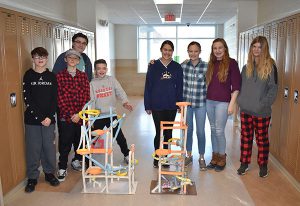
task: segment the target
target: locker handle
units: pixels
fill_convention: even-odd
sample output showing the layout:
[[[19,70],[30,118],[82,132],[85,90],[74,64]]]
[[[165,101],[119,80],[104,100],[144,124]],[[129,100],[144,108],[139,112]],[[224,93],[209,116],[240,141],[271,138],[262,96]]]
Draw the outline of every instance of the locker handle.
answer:
[[[16,107],[17,102],[16,93],[11,93],[10,95],[10,99],[11,107]]]
[[[284,97],[285,99],[289,97],[288,96],[289,91],[288,87],[285,87],[284,90]]]
[[[298,103],[298,90],[294,90],[294,103]]]

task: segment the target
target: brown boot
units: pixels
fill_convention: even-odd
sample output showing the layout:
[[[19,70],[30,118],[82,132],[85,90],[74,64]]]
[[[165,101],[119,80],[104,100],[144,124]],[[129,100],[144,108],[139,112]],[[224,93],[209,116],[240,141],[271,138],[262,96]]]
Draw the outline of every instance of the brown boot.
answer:
[[[220,154],[216,153],[213,152],[212,154],[212,158],[211,162],[207,165],[207,169],[214,169],[216,167],[217,163],[219,160],[219,155]]]
[[[215,171],[218,172],[222,171],[222,169],[223,171],[226,165],[226,154],[222,155],[219,154],[219,160],[216,165],[215,167]]]

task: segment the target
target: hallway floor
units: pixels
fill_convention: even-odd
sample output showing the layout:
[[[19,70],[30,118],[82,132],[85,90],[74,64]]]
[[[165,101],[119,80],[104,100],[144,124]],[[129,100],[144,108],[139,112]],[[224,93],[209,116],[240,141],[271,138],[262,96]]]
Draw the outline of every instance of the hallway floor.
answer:
[[[229,118],[226,128],[227,150],[227,164],[225,170],[221,172],[199,170],[196,136],[194,134],[194,146],[193,150],[194,160],[193,164],[187,167],[187,173],[190,179],[195,182],[197,195],[182,195],[150,194],[150,186],[151,180],[157,180],[157,169],[153,168],[152,164],[153,140],[155,131],[152,117],[147,115],[144,110],[143,101],[141,97],[130,97],[131,102],[134,106],[134,111],[130,113],[121,108],[119,112],[126,112],[127,116],[123,127],[123,131],[129,144],[136,144],[136,157],[139,161],[135,171],[136,180],[138,182],[136,194],[132,195],[81,194],[82,186],[81,173],[70,170],[65,182],[56,188],[52,187],[45,183],[44,179],[41,177],[34,193],[26,194],[23,187],[13,195],[6,199],[5,206],[79,206],[101,205],[110,206],[134,206],[141,205],[146,206],[159,205],[170,206],[174,205],[178,206],[183,205],[187,206],[200,205],[226,205],[230,206],[241,205],[270,205],[274,206],[289,205],[300,205],[300,192],[296,190],[283,174],[276,168],[271,160],[269,164],[270,172],[269,177],[265,178],[258,177],[258,166],[256,162],[256,156],[257,152],[255,146],[253,152],[252,163],[247,174],[243,176],[237,175],[236,171],[240,165],[239,160],[239,128],[233,125],[233,120]],[[206,124],[206,140],[207,138],[205,158],[207,165],[211,158],[211,147],[209,123],[207,119]],[[118,145],[114,145],[115,157],[115,162],[123,163],[123,159]]]

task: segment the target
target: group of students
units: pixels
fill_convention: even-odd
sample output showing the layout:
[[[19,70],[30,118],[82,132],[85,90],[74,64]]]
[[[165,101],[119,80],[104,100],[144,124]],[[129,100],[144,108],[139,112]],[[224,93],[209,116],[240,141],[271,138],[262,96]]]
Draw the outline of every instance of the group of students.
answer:
[[[45,175],[45,179],[51,186],[57,186],[63,181],[67,175],[67,169],[68,157],[73,145],[75,155],[70,164],[74,170],[81,171],[82,164],[86,164],[87,160],[82,160],[82,156],[77,154],[76,150],[79,144],[81,133],[81,126],[82,122],[78,114],[89,100],[93,100],[92,108],[101,110],[101,114],[109,113],[111,107],[113,112],[116,112],[116,99],[119,98],[122,102],[124,107],[130,111],[133,109],[129,102],[126,94],[117,80],[110,76],[106,75],[107,71],[107,65],[106,61],[102,59],[96,60],[94,64],[95,78],[93,78],[92,69],[92,65],[87,55],[83,53],[88,43],[88,37],[81,33],[76,33],[72,39],[72,49],[61,54],[56,61],[52,72],[47,68],[48,54],[47,50],[42,47],[37,47],[31,51],[31,55],[34,66],[26,71],[23,78],[23,94],[26,107],[24,118],[25,126],[26,162],[26,171],[28,179],[25,192],[34,192],[40,174],[39,167],[41,163]],[[127,143],[121,129],[116,139],[124,156],[124,161],[128,164],[128,159],[129,151]],[[57,120],[59,137],[58,141],[59,159],[57,177],[55,176],[56,166],[55,128],[56,118]],[[97,119],[94,124],[94,129],[102,129],[110,126],[110,118]],[[112,131],[115,135],[117,127]],[[57,118],[54,117],[57,112]]]
[[[200,170],[213,169],[218,172],[223,170],[226,165],[226,147],[225,128],[228,116],[232,114],[236,106],[236,100],[240,108],[241,124],[241,146],[240,167],[237,171],[239,175],[243,175],[247,172],[251,157],[254,131],[258,148],[258,163],[260,168],[259,177],[269,176],[267,167],[269,151],[268,129],[271,117],[271,105],[275,100],[278,87],[277,82],[277,71],[274,60],[270,56],[267,38],[258,35],[252,42],[250,46],[247,63],[240,72],[237,62],[229,56],[229,49],[224,39],[220,38],[215,39],[212,44],[210,57],[208,63],[202,60],[199,56],[201,52],[201,45],[194,41],[188,45],[187,50],[190,59],[185,61],[180,65],[172,59],[174,48],[173,42],[167,40],[163,42],[160,49],[162,56],[149,64],[145,82],[144,103],[147,114],[152,114],[156,131],[154,142],[154,150],[158,149],[160,140],[160,121],[174,121],[178,109],[175,102],[185,101],[192,103],[187,109],[187,122],[188,126],[187,139],[187,153],[185,161],[186,165],[192,162],[193,126],[194,115],[196,120],[196,130],[198,141],[199,163]],[[76,153],[80,138],[82,121],[79,117],[78,113],[89,100],[93,100],[92,108],[99,109],[102,114],[108,113],[111,107],[116,111],[116,102],[118,97],[122,101],[123,107],[132,112],[133,107],[129,103],[126,93],[116,79],[107,75],[107,64],[105,60],[99,59],[94,62],[95,79],[92,73],[92,65],[87,55],[83,53],[88,43],[88,38],[83,33],[76,33],[72,39],[72,48],[59,56],[54,64],[53,73],[47,68],[48,53],[45,48],[39,47],[32,50],[31,54],[34,67],[29,69],[24,75],[23,82],[23,94],[26,107],[25,116],[26,169],[28,181],[24,191],[29,192],[34,191],[40,174],[39,167],[41,162],[45,176],[45,180],[53,186],[57,186],[66,179],[67,171],[68,156],[73,145],[75,154],[71,163],[72,169],[80,171],[85,162],[80,155]],[[204,130],[207,113],[211,128],[212,158],[207,166],[204,158],[206,138]],[[124,161],[128,163],[128,157],[129,151],[126,139],[120,129],[116,140],[124,156]],[[56,167],[55,128],[56,118],[59,132],[59,159],[57,177],[55,175]],[[100,129],[110,126],[110,118],[95,120],[94,129]],[[164,142],[172,137],[172,130],[164,130]],[[158,162],[155,157],[153,167],[158,168]],[[116,134],[116,129],[112,132]]]
[[[211,47],[211,51],[208,63],[203,61],[199,56],[201,52],[201,45],[194,41],[189,44],[187,48],[189,59],[185,61],[180,65],[172,59],[174,48],[172,41],[167,40],[163,42],[160,49],[162,56],[157,60],[150,62],[147,73],[145,86],[144,99],[145,109],[148,115],[152,114],[156,132],[154,143],[154,150],[159,149],[160,131],[160,121],[174,121],[177,112],[176,102],[184,101],[192,103],[187,109],[187,124],[188,126],[186,147],[187,153],[185,160],[186,165],[190,164],[193,160],[192,152],[193,134],[193,121],[195,115],[196,131],[198,141],[199,163],[200,170],[204,171],[208,169],[213,169],[218,172],[224,170],[226,163],[226,148],[225,127],[229,115],[233,114],[237,102],[240,109],[241,125],[241,148],[240,160],[241,164],[237,172],[240,175],[244,175],[248,170],[248,166],[251,161],[253,138],[254,132],[255,134],[258,151],[257,161],[260,168],[259,173],[260,177],[268,177],[268,167],[269,143],[268,132],[271,116],[271,106],[275,100],[278,88],[276,64],[270,55],[267,39],[263,36],[257,36],[251,43],[249,51],[247,64],[243,66],[241,74],[237,62],[229,56],[229,50],[226,42],[223,38],[218,38],[214,40]],[[205,134],[205,125],[206,113],[209,120],[211,130],[212,158],[207,166],[204,158],[206,141]],[[172,130],[164,130],[164,142],[167,142],[172,136]],[[158,161],[154,158],[153,167],[158,168]]]

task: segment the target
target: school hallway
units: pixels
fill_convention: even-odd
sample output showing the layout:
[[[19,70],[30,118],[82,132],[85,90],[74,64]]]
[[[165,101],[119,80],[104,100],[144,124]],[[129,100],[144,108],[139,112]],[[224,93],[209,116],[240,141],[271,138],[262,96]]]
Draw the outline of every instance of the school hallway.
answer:
[[[272,156],[270,159],[269,165],[270,173],[267,178],[262,178],[258,177],[258,166],[256,160],[257,149],[255,145],[252,157],[252,161],[248,173],[243,176],[237,175],[236,171],[240,165],[239,160],[240,130],[237,124],[234,124],[232,118],[229,118],[226,128],[227,151],[227,164],[225,170],[217,173],[213,170],[199,171],[197,141],[194,133],[194,146],[193,151],[194,159],[193,164],[187,167],[187,171],[188,177],[196,184],[197,195],[182,195],[150,194],[150,182],[157,179],[157,169],[152,167],[153,163],[152,155],[153,149],[153,140],[155,131],[152,116],[147,115],[144,109],[143,101],[142,97],[130,97],[130,100],[134,107],[134,111],[130,113],[120,108],[119,113],[126,112],[127,115],[123,127],[123,131],[127,140],[128,144],[135,144],[136,151],[135,155],[139,162],[135,169],[135,176],[138,183],[135,195],[90,194],[81,194],[82,186],[81,172],[74,172],[69,166],[67,179],[57,187],[52,187],[44,181],[43,175],[40,179],[35,192],[28,194],[24,192],[25,181],[16,187],[7,197],[5,206],[69,206],[82,206],[99,205],[116,206],[120,205],[125,206],[134,206],[141,205],[145,206],[156,205],[170,206],[175,205],[179,206],[182,205],[188,206],[197,205],[226,205],[230,206],[239,205],[270,205],[274,206],[289,205],[300,205],[300,193],[288,180],[276,165]],[[210,161],[211,157],[210,129],[208,120],[206,120],[206,141],[207,139],[205,158],[207,165]],[[114,161],[117,163],[123,163],[123,157],[118,146],[115,142],[114,147]]]

